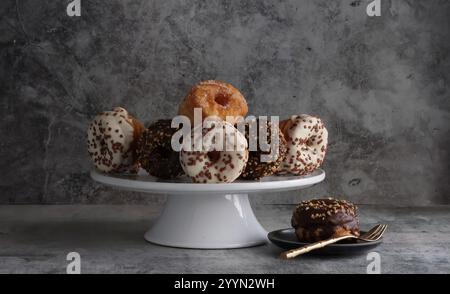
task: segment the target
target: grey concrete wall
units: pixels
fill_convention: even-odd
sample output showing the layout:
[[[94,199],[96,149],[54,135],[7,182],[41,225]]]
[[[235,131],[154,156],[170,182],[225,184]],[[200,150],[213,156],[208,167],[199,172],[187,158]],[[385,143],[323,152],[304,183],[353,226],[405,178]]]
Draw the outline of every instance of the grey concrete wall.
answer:
[[[247,98],[251,114],[287,116],[296,113],[316,114],[326,120],[330,134],[329,153],[324,167],[328,176],[324,183],[306,191],[254,196],[253,201],[260,203],[292,203],[304,198],[326,195],[337,195],[361,203],[383,203],[395,205],[421,205],[450,203],[450,160],[449,156],[450,134],[449,56],[450,1],[382,1],[382,16],[370,18],[365,14],[366,0],[311,1],[150,1],[144,0],[82,1],[82,16],[70,18],[66,14],[67,1],[19,1],[1,0],[0,5],[0,203],[104,203],[161,202],[162,197],[115,191],[93,183],[88,176],[89,164],[85,148],[85,130],[91,118],[99,111],[121,104],[145,122],[174,115],[179,101],[192,84],[203,79],[220,79],[235,84]]]

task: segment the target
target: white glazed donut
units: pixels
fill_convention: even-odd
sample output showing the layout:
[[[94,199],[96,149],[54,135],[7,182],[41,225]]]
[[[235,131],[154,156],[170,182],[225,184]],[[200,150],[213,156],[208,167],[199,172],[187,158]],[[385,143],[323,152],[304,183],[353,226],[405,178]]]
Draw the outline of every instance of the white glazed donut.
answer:
[[[96,116],[88,128],[87,137],[87,145],[89,154],[95,167],[101,171],[106,172],[118,172],[132,169],[134,162],[135,141],[143,130],[143,125],[130,115],[124,108],[117,107],[112,111],[106,111]]]
[[[328,132],[321,119],[316,117],[305,114],[291,116],[293,117],[280,123],[280,127],[286,139],[288,147],[288,151],[285,159],[280,169],[280,174],[287,173],[298,175],[303,175],[311,173],[322,165],[327,151],[328,136]]]
[[[202,140],[202,151],[188,151],[183,147],[180,153],[180,163],[185,173],[191,178],[194,183],[229,183],[238,178],[244,169],[248,160],[248,156],[247,141],[244,135],[229,123],[221,120],[215,120],[212,128],[203,128],[201,125],[197,127],[202,129],[198,132],[204,136],[195,136],[196,130],[194,129],[192,136],[192,142]],[[221,131],[223,131],[223,136],[216,135]]]

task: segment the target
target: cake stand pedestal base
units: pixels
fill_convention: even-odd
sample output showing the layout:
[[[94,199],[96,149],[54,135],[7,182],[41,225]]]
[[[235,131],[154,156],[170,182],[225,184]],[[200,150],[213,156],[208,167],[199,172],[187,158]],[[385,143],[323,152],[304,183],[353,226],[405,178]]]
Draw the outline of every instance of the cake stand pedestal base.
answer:
[[[117,188],[125,190],[169,195],[164,210],[159,218],[145,234],[145,239],[152,243],[166,246],[186,248],[209,249],[239,248],[260,245],[267,242],[267,233],[257,220],[251,208],[247,193],[259,193],[274,192],[303,189],[325,180],[325,172],[319,169],[308,175],[302,176],[281,176],[265,177],[258,181],[237,181],[230,183],[209,183],[201,184],[193,183],[187,178],[181,178],[171,181],[158,179],[147,174],[141,170],[138,174],[106,174],[93,169],[90,176],[97,182]]]
[[[175,194],[168,196],[167,201],[161,215],[152,226],[150,230],[145,233],[145,239],[150,242],[155,244],[173,247],[208,249],[217,249],[250,247],[267,243],[267,233],[257,220],[250,205],[247,194],[217,194],[210,195],[199,194],[197,195]]]

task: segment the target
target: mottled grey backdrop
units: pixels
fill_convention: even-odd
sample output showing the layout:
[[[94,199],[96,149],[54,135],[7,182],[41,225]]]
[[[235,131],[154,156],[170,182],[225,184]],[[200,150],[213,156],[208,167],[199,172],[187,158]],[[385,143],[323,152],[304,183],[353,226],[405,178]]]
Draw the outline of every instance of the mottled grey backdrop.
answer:
[[[132,0],[122,1],[82,1],[82,16],[70,18],[66,14],[67,1],[22,1],[0,0],[0,95],[1,99],[0,156],[0,203],[102,203],[163,202],[163,197],[116,191],[94,183],[87,175],[90,167],[85,148],[85,130],[90,120],[97,112],[121,105],[146,122],[174,115],[180,100],[192,84],[203,79],[218,79],[227,81],[239,88],[248,100],[251,114],[288,116],[299,112],[319,115],[326,121],[330,134],[329,153],[324,167],[328,174],[325,182],[307,191],[254,196],[252,201],[260,203],[293,203],[300,199],[324,195],[342,195],[359,203],[379,203],[397,205],[422,205],[450,203],[450,133],[449,60],[450,38],[450,1],[382,1],[382,16],[370,18],[365,13],[367,0],[319,1],[165,1]]]

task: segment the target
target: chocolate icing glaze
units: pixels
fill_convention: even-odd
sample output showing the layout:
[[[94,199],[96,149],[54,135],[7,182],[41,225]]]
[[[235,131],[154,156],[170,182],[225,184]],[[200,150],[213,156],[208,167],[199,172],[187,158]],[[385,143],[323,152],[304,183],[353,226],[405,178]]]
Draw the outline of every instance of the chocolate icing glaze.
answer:
[[[269,162],[261,162],[261,155],[265,154],[270,156],[271,152],[263,151],[261,150],[258,138],[259,134],[259,127],[260,127],[262,123],[258,118],[256,126],[258,131],[255,133],[258,133],[255,138],[254,133],[250,134],[249,126],[250,125],[246,124],[245,129],[245,136],[248,142],[250,139],[254,140],[258,142],[257,147],[257,151],[249,151],[249,158],[246,167],[241,175],[241,178],[246,179],[257,180],[265,176],[269,176],[275,174],[278,170],[280,166],[285,158],[287,151],[287,144],[283,134],[277,125],[271,122],[265,121],[264,124],[266,125],[267,135],[267,143],[271,145],[272,128],[278,128],[278,150],[272,153],[273,157],[273,160]]]
[[[308,201],[301,202],[294,211],[291,221],[292,226],[296,231],[297,236],[300,241],[309,242],[314,242],[330,238],[349,234],[353,234],[359,237],[359,221],[357,207],[352,203],[344,200],[330,199],[315,199]]]
[[[159,120],[151,125],[150,127],[143,132],[138,142],[137,155],[139,164],[150,174],[157,177],[165,179],[175,178],[183,173],[183,171],[179,161],[179,153],[174,151],[171,146],[171,137],[178,129],[171,128],[171,120],[166,120]]]

